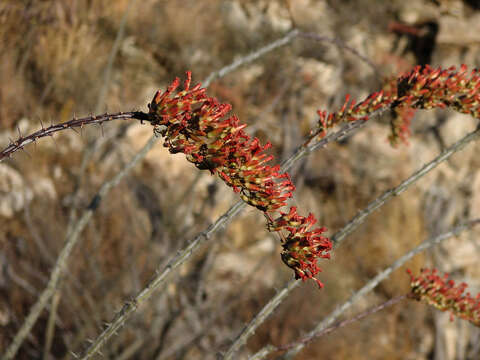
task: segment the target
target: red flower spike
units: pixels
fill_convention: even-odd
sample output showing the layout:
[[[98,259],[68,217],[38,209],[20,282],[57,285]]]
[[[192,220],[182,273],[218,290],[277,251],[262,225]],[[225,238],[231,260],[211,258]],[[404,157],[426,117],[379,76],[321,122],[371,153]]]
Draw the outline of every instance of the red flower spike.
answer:
[[[311,213],[308,217],[298,216],[296,207],[291,207],[288,215],[278,210],[285,206],[295,188],[288,173],[280,173],[280,165],[272,166],[268,165],[274,158],[264,152],[272,146],[269,142],[262,146],[257,138],[253,139],[243,131],[247,124],[241,124],[236,115],[228,116],[232,105],[219,103],[216,99],[207,96],[204,89],[198,84],[191,88],[191,73],[187,71],[187,76],[184,82],[184,90],[174,93],[180,82],[177,77],[164,93],[158,91],[149,105],[150,112],[155,131],[165,137],[164,145],[173,153],[184,152],[188,161],[193,163],[197,168],[210,171],[212,175],[216,174],[236,192],[240,193],[242,200],[264,212],[268,220],[267,227],[269,231],[279,231],[283,242],[282,260],[294,270],[296,279],[313,279],[320,288],[324,286],[315,276],[320,270],[316,261],[321,258],[328,258],[332,245],[328,238],[321,236],[325,229],[319,228],[309,231],[317,221]],[[318,114],[324,121],[325,129],[336,121],[335,114],[328,114]],[[270,214],[280,214],[274,221]],[[160,130],[159,125],[167,127]]]
[[[415,277],[410,270],[406,270],[412,280],[410,284],[411,288],[410,298],[421,301],[433,306],[442,311],[450,311],[452,316],[456,316],[469,321],[474,325],[480,327],[480,293],[474,298],[468,293],[464,294],[467,287],[467,283],[462,283],[456,286],[454,281],[450,279],[448,273],[441,276],[437,275],[438,273],[437,269],[422,269],[419,276]]]
[[[327,115],[325,111],[318,110],[318,131],[312,132],[323,137],[328,129],[343,121],[367,120],[369,115],[374,112],[383,109],[391,108],[396,111],[398,116],[392,123],[392,133],[389,138],[394,146],[400,140],[405,142],[410,134],[409,127],[414,110],[423,109],[444,108],[449,107],[461,113],[468,114],[476,118],[480,118],[480,79],[479,72],[476,68],[469,72],[466,65],[461,65],[457,72],[454,66],[444,70],[440,68],[434,69],[427,65],[425,66],[417,66],[411,71],[400,76],[388,84],[384,90],[371,94],[356,105],[354,99],[348,107],[345,102],[338,111]],[[408,108],[412,110],[404,110]]]

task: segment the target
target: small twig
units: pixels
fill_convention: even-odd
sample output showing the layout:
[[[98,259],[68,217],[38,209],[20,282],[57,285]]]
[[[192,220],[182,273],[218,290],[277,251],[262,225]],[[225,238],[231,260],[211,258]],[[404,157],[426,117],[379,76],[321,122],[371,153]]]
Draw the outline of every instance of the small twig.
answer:
[[[377,209],[384,205],[394,196],[398,195],[452,155],[462,149],[465,145],[474,140],[480,135],[480,128],[470,133],[446,150],[429,163],[425,165],[395,188],[387,191],[382,195],[373,201],[363,210],[331,237],[334,247],[337,248],[344,238],[360,225],[362,224],[365,219]],[[296,280],[290,280],[285,287],[274,296],[270,300],[264,307],[250,322],[243,330],[235,340],[224,356],[224,359],[231,359],[236,351],[245,344],[248,339],[255,331],[271,314],[282,301],[298,286],[300,282]],[[347,125],[353,126],[356,123],[364,123],[358,121]],[[316,147],[317,143],[311,146]],[[328,136],[322,140],[327,139]]]
[[[282,46],[289,44],[298,34],[298,30],[294,29],[286,34],[286,35],[267,45],[245,56],[241,57],[234,61],[230,64],[224,67],[217,71],[213,72],[204,80],[202,84],[204,87],[208,87],[212,81],[218,78],[221,78],[240,67],[244,65],[252,62],[263,56],[268,53]]]

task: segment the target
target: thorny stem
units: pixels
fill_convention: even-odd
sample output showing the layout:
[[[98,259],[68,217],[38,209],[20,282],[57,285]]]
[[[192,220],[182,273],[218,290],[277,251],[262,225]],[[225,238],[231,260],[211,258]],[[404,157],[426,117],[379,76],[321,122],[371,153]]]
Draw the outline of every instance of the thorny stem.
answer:
[[[22,136],[15,141],[12,141],[10,145],[0,152],[0,162],[9,157],[15,152],[22,149],[27,145],[43,137],[49,136],[53,136],[54,133],[67,129],[81,128],[86,125],[97,124],[99,125],[112,120],[120,120],[137,119],[141,121],[148,120],[148,114],[141,112],[118,112],[120,113],[83,117],[85,118],[74,118],[71,120],[63,123],[55,124],[45,128],[43,128],[27,136]]]
[[[362,224],[364,220],[376,210],[387,203],[392,197],[400,194],[417,181],[441,163],[460,150],[470,142],[476,139],[480,134],[480,127],[471,132],[413,174],[396,187],[387,191],[379,197],[368,204],[366,208],[361,211],[344,226],[331,237],[335,249],[339,246],[346,236]],[[223,359],[232,359],[234,354],[244,345],[250,336],[254,334],[255,330],[267,319],[280,304],[301,282],[294,280],[290,280],[284,287],[284,288],[275,294],[270,300],[242,331],[225,354]],[[351,126],[364,123],[362,120],[357,122],[346,124]],[[315,143],[312,147],[316,147]]]
[[[440,235],[429,238],[394,262],[393,264],[386,268],[373,278],[344,303],[338,307],[329,315],[320,322],[313,330],[308,333],[306,337],[314,336],[314,334],[322,331],[331,325],[338,317],[355,304],[358,300],[378,286],[379,283],[389,277],[392,272],[399,268],[416,255],[426,250],[439,244],[445,240],[459,235],[464,231],[469,229],[476,225],[480,224],[480,219],[478,218],[466,222]],[[256,360],[263,359],[274,351],[276,351],[276,346],[268,345],[250,357],[249,360]],[[285,354],[284,359],[291,359],[306,345],[298,342],[290,351]]]
[[[24,146],[31,143],[44,136],[50,136],[54,133],[69,128],[82,127],[89,124],[101,124],[107,121],[119,119],[129,119],[148,120],[148,114],[141,112],[121,112],[116,114],[106,114],[98,116],[93,116],[72,120],[64,123],[52,125],[27,136],[21,137],[12,143],[0,153],[0,163],[5,157],[9,157],[15,152],[24,148]],[[282,46],[289,44],[298,34],[298,30],[294,29],[281,38],[249,54],[238,59],[217,71],[211,73],[202,83],[205,88],[209,86],[215,79],[221,78],[242,66],[252,62],[272,51]]]

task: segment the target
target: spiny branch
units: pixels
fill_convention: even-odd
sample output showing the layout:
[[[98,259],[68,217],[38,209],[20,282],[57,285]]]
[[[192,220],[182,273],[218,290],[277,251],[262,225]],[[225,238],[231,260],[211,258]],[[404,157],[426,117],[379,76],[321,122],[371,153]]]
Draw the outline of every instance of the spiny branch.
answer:
[[[19,132],[19,137],[16,141],[12,141],[10,145],[0,152],[0,162],[9,157],[15,152],[22,149],[27,145],[43,137],[50,136],[57,132],[68,129],[82,128],[83,126],[93,124],[102,124],[105,122],[115,120],[121,120],[136,119],[142,121],[149,121],[149,115],[146,113],[138,111],[134,112],[122,112],[111,114],[96,115],[80,118],[74,118],[66,122],[51,125],[45,128],[42,123],[42,129],[23,137]]]

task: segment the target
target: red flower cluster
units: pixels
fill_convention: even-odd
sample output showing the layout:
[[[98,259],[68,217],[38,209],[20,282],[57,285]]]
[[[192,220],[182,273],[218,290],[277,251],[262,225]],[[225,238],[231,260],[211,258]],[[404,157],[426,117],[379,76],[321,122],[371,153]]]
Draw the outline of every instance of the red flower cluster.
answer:
[[[348,94],[340,111],[328,114],[324,111],[318,111],[319,117],[319,133],[324,134],[326,130],[343,121],[367,120],[370,115],[380,110],[392,109],[397,112],[398,118],[392,122],[392,133],[389,138],[394,145],[399,140],[405,141],[410,132],[409,125],[416,109],[450,108],[464,114],[468,114],[476,118],[480,118],[480,72],[476,68],[469,72],[466,65],[462,65],[458,72],[454,66],[447,69],[439,68],[435,69],[428,65],[416,67],[411,71],[395,79],[386,86],[386,90],[373,93],[358,104],[354,101],[350,102],[350,98]]]
[[[284,241],[282,255],[283,261],[294,270],[297,279],[313,278],[321,288],[321,282],[314,277],[321,270],[317,265],[317,258],[328,258],[332,245],[328,238],[321,236],[325,228],[310,229],[316,221],[312,214],[306,217],[299,215],[295,207],[291,207],[289,214],[278,211],[283,208],[295,189],[288,174],[280,172],[280,167],[267,165],[274,158],[264,152],[271,147],[270,143],[262,146],[257,138],[253,139],[244,132],[245,124],[241,124],[236,116],[228,116],[232,106],[224,104],[206,95],[206,90],[199,84],[190,89],[192,73],[188,72],[183,91],[173,94],[179,85],[178,77],[164,93],[157,92],[149,106],[149,113],[156,132],[165,137],[165,145],[171,153],[185,152],[188,161],[192,162],[198,169],[208,169],[212,174],[216,174],[236,192],[240,193],[241,198],[248,204],[257,208],[265,213],[268,220],[268,230],[280,232]],[[272,218],[277,213],[277,219]]]
[[[423,301],[433,306],[442,311],[451,311],[452,317],[456,316],[469,321],[476,326],[480,326],[480,292],[474,299],[469,293],[463,294],[468,284],[462,283],[456,286],[454,280],[448,280],[449,276],[447,273],[442,277],[437,274],[438,270],[423,269],[418,277],[413,276],[411,271],[407,270],[411,278],[411,292],[410,297],[419,301]]]
[[[327,230],[323,227],[310,230],[316,222],[314,215],[310,213],[307,218],[297,214],[296,207],[291,207],[289,213],[280,212],[280,216],[272,221],[271,217],[267,226],[270,231],[289,231],[283,244],[283,250],[281,254],[282,260],[290,267],[295,270],[296,278],[300,278],[304,279],[313,278],[320,287],[324,287],[322,283],[314,277],[320,270],[317,264],[318,259],[323,258],[330,259],[329,251],[332,247],[330,240],[321,234]]]

